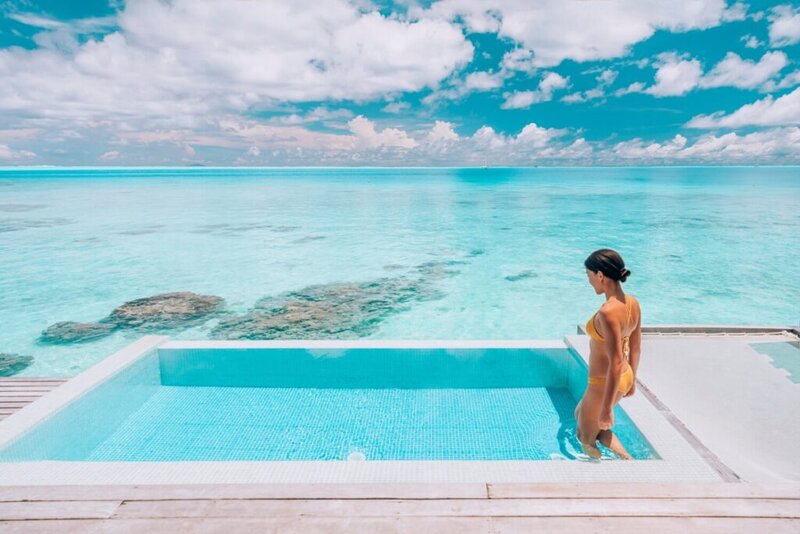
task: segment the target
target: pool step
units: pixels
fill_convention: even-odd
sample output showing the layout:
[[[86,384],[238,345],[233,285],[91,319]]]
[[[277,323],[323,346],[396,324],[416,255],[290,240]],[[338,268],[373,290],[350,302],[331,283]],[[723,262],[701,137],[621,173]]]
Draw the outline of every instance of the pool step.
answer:
[[[68,378],[43,378],[21,377],[10,377],[8,378],[0,378],[0,420],[4,419],[57,387],[65,382]]]

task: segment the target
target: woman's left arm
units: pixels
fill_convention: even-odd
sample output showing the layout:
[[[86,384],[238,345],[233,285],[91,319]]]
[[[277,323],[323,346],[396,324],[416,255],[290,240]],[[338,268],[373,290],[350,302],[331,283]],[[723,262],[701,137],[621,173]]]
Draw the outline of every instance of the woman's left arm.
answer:
[[[605,391],[599,418],[599,426],[601,430],[611,429],[614,423],[613,418],[613,408],[616,401],[619,384],[624,365],[624,358],[620,323],[607,311],[601,310],[598,314],[605,333],[607,356],[609,360]]]

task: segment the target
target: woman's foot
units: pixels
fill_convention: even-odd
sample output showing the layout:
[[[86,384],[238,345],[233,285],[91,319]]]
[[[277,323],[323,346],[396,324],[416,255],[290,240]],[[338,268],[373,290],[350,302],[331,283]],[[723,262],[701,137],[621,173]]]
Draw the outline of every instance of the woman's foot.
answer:
[[[593,459],[600,459],[602,455],[601,451],[597,448],[595,444],[589,444],[581,442],[582,447],[586,455]]]
[[[616,436],[611,430],[603,430],[598,434],[597,438],[603,445],[613,451],[620,459],[627,460],[633,459]]]

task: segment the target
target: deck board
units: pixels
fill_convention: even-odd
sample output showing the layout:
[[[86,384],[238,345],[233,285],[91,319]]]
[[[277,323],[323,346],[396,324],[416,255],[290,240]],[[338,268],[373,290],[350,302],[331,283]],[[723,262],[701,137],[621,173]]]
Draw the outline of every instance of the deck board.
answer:
[[[8,417],[62,384],[68,379],[66,378],[43,378],[21,377],[4,377],[0,379],[0,420]]]
[[[761,486],[742,483],[727,483],[694,485],[638,483],[629,484],[594,484],[484,485],[482,492],[477,484],[415,484],[229,485],[4,487],[0,493],[0,519],[0,530],[25,532],[48,531],[71,532],[84,530],[116,532],[169,531],[176,527],[204,532],[225,530],[252,532],[274,529],[284,532],[359,532],[515,532],[548,531],[557,526],[560,532],[610,532],[619,529],[720,532],[797,532],[800,525],[800,488],[796,485]]]

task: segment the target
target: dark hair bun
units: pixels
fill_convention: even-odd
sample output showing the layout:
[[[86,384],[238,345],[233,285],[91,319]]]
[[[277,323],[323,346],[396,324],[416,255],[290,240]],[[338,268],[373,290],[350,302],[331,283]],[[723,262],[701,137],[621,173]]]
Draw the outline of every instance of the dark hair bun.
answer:
[[[584,266],[588,269],[596,273],[601,272],[606,276],[616,281],[625,282],[631,271],[624,267],[624,262],[618,252],[611,249],[600,249],[593,252],[584,262]]]

